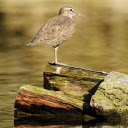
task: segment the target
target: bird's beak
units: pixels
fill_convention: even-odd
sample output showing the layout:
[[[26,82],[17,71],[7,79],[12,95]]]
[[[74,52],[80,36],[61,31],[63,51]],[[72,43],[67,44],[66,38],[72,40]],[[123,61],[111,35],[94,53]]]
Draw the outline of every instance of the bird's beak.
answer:
[[[74,12],[74,16],[75,15],[82,17],[86,17],[84,15]]]

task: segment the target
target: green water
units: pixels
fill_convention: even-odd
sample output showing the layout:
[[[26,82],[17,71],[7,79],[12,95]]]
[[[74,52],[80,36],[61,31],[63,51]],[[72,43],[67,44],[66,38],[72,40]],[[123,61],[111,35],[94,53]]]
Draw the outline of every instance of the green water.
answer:
[[[54,52],[52,47],[45,45],[39,45],[31,47],[26,46],[26,43],[29,43],[33,38],[42,25],[51,18],[57,15],[60,7],[64,5],[68,5],[74,8],[74,11],[85,15],[85,19],[77,17],[74,17],[75,22],[77,27],[76,32],[72,38],[60,46],[58,50],[58,61],[70,65],[85,68],[87,69],[100,70],[108,72],[115,71],[124,73],[128,74],[128,0],[91,0],[49,0],[24,0],[20,1],[14,0],[0,0],[0,128],[10,128],[14,127],[14,104],[16,95],[19,88],[21,86],[24,84],[29,84],[33,85],[42,86],[43,80],[42,74],[43,70],[43,66],[49,62],[54,61]],[[96,127],[107,127],[111,128],[116,127],[128,127],[119,123],[119,124],[110,125],[106,124],[94,125]],[[86,125],[81,125],[77,126],[71,126],[69,127],[77,128],[86,127]],[[87,127],[91,127],[90,125]]]

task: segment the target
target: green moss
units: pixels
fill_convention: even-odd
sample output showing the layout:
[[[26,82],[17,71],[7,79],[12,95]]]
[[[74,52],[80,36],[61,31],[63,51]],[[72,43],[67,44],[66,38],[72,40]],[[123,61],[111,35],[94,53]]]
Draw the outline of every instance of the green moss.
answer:
[[[57,91],[58,92],[52,91],[51,91],[38,87],[27,85],[22,86],[20,89],[24,89],[30,92],[35,94],[36,95],[42,96],[44,94],[56,97],[58,98],[58,101],[68,104],[69,104],[82,110],[83,108],[83,101],[73,98],[70,97],[66,95],[61,92]]]
[[[122,118],[126,117],[127,114],[128,116],[128,75],[116,72],[111,72],[100,85],[94,96],[92,98],[94,102],[96,109],[103,110],[101,111],[97,111],[97,114],[100,114],[106,116],[104,117],[113,118]]]
[[[100,79],[99,80],[99,81],[104,79],[106,77],[103,75],[99,75],[101,74],[95,71],[88,70],[84,70],[83,68],[83,70],[79,68],[74,68],[76,67],[72,68],[74,67],[64,66],[59,66],[53,65],[47,64],[49,65],[45,65],[44,70],[44,72],[51,73],[52,73],[56,74],[57,68],[60,67],[61,67],[61,69],[59,75],[62,75],[74,78],[80,79],[83,78],[81,79],[86,78]]]

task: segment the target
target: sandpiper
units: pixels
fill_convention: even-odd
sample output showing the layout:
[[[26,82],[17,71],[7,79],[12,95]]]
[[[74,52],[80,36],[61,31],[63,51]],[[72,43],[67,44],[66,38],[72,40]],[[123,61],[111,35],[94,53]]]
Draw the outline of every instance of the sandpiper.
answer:
[[[75,23],[72,18],[72,17],[76,15],[81,16],[85,16],[81,14],[79,14],[74,12],[72,8],[68,6],[65,6],[61,8],[59,12],[59,15],[54,17],[47,22],[47,23],[42,26],[34,38],[30,43],[26,44],[27,45],[34,46],[32,45],[41,44],[47,44],[52,46],[55,50],[55,62],[53,63],[58,64],[59,64],[57,60],[57,50],[59,45],[63,43],[71,37],[75,31]]]

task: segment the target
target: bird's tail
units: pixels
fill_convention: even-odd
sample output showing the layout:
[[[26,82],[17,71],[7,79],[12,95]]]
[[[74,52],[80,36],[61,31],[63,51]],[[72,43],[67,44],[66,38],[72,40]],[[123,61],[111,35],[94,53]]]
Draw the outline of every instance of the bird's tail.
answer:
[[[29,46],[33,46],[37,44],[33,42],[32,42],[29,43],[25,45]]]

